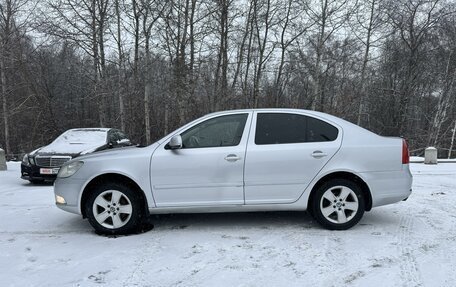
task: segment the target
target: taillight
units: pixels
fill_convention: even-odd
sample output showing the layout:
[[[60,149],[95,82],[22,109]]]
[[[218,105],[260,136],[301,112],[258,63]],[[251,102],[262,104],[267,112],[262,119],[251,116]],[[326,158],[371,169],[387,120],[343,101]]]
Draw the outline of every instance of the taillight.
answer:
[[[402,164],[409,164],[409,152],[408,145],[405,139],[403,139],[402,146]]]

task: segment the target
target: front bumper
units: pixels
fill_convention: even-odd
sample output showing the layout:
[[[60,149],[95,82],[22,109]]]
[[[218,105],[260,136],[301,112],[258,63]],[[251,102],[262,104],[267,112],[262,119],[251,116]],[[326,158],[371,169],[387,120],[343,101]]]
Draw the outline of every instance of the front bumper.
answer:
[[[57,178],[54,183],[54,192],[55,196],[59,196],[63,198],[66,204],[61,204],[56,201],[56,206],[65,211],[72,213],[79,214],[81,215],[81,209],[80,205],[81,195],[85,184],[85,180],[70,177],[66,178]]]
[[[31,181],[36,180],[50,181],[51,182],[55,180],[57,176],[56,174],[48,174],[50,175],[40,173],[40,167],[35,165],[25,166],[27,165],[21,164],[21,177],[22,179]]]

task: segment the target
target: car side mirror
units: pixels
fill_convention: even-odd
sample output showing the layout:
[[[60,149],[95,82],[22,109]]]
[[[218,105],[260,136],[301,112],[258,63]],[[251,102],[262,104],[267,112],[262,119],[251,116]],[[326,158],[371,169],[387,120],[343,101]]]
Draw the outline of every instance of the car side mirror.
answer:
[[[180,135],[176,135],[172,137],[167,145],[169,149],[181,149],[182,147],[182,137]]]

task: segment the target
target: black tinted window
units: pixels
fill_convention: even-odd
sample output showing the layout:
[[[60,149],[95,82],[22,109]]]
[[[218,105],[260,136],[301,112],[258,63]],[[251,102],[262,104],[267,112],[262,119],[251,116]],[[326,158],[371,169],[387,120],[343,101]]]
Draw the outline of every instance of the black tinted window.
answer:
[[[193,127],[181,134],[183,144],[183,148],[197,148],[208,147],[231,146],[237,146],[241,140],[248,114],[237,114],[233,115],[221,116],[207,120]]]
[[[331,125],[323,121],[310,117],[308,117],[307,126],[307,142],[318,142],[333,141],[337,138],[338,134],[338,129]]]
[[[293,114],[277,113],[259,113],[257,116],[257,122],[255,139],[255,143],[259,145],[266,144],[276,144],[293,143],[306,142],[306,137],[305,133],[306,129],[306,118],[307,117]]]
[[[259,113],[257,116],[257,122],[255,139],[255,143],[259,145],[270,144],[279,144],[294,143],[313,142],[332,141],[337,138],[338,130],[334,127],[320,120],[301,115],[281,113]]]
[[[119,130],[117,130],[117,133],[120,141],[123,141],[128,140],[128,136],[126,134]]]
[[[109,133],[110,143],[122,143],[127,142],[129,141],[127,135],[121,131],[116,129],[111,129]]]

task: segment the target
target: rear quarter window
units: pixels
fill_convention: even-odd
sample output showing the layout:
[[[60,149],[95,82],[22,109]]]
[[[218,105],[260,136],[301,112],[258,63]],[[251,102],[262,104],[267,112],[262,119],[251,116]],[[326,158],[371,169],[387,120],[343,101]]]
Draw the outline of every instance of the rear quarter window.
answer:
[[[335,127],[321,120],[311,117],[307,117],[307,142],[318,142],[333,141],[337,138],[338,134],[338,129]]]

